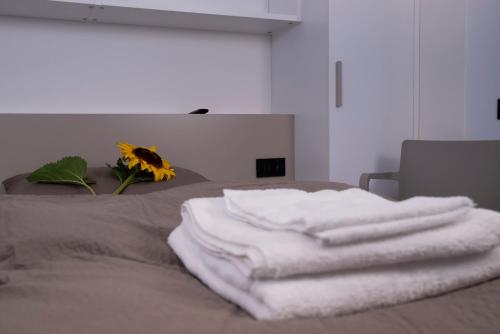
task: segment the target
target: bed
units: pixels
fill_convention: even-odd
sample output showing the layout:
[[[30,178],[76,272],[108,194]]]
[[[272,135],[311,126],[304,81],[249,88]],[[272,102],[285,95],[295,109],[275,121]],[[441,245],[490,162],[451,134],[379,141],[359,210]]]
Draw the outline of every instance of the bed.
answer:
[[[234,333],[386,333],[497,333],[500,327],[500,280],[496,280],[434,298],[335,318],[276,321],[257,321],[234,305],[222,299],[187,272],[174,254],[165,244],[166,237],[180,222],[179,207],[185,199],[203,196],[219,196],[224,188],[249,189],[290,187],[312,191],[323,189],[346,189],[347,185],[332,183],[274,182],[230,183],[203,182],[142,195],[117,196],[103,195],[94,198],[86,195],[60,196],[2,195],[0,205],[0,269],[0,333]]]
[[[167,236],[181,223],[180,205],[189,198],[221,196],[223,189],[248,189],[293,188],[311,191],[326,189],[347,190],[348,185],[329,182],[294,182],[293,175],[280,179],[225,182],[220,180],[225,174],[200,164],[199,155],[189,160],[190,155],[177,154],[184,167],[189,167],[215,181],[199,178],[157,191],[118,196],[104,194],[93,197],[88,195],[71,193],[46,195],[22,194],[24,190],[15,194],[0,195],[0,333],[104,333],[306,333],[500,333],[500,278],[443,295],[397,306],[385,307],[339,317],[277,321],[257,321],[235,305],[221,298],[188,272],[166,243]],[[271,136],[280,127],[282,142],[270,146],[266,140],[257,141],[252,152],[241,160],[251,162],[260,154],[282,154],[293,158],[293,135],[287,119],[280,119],[285,126],[265,121],[264,125]],[[53,119],[66,124],[74,118],[10,117],[4,125],[50,129]],[[2,178],[14,176],[13,171],[20,171],[20,164],[10,162],[1,166]],[[241,165],[231,172],[234,178],[251,179],[253,170]],[[55,143],[48,152],[48,156],[69,149],[66,143]],[[96,161],[109,152],[87,150],[87,154]],[[77,131],[72,141],[79,142],[86,133]],[[234,128],[219,139],[234,138]],[[217,156],[227,149],[212,147]],[[248,125],[249,119],[242,123],[231,123],[234,127]],[[229,150],[229,160],[239,152]],[[27,126],[26,119],[37,121]],[[30,138],[25,138],[24,142],[28,148]],[[208,122],[194,117],[194,122]],[[112,135],[99,135],[104,140]],[[37,139],[43,141],[43,132]],[[287,169],[293,171],[293,165]]]

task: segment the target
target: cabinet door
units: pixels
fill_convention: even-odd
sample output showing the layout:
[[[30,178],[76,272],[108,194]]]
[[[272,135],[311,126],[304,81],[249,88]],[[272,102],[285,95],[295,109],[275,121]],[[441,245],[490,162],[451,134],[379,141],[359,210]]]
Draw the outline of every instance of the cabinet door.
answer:
[[[368,172],[397,171],[399,167],[400,151],[402,141],[413,136],[414,63],[415,56],[414,29],[414,0],[331,0],[331,86],[330,142],[331,158],[330,171],[331,179],[357,185],[361,173]],[[336,107],[336,101],[336,80],[342,83],[342,106]],[[338,80],[335,65],[338,61],[342,62],[342,80]],[[396,187],[373,190],[395,196]]]

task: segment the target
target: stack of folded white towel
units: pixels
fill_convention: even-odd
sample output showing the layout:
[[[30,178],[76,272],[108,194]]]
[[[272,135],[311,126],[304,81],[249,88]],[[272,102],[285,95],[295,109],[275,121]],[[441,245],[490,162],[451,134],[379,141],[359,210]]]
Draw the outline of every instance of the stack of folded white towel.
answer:
[[[359,189],[340,191],[326,190],[313,193],[290,189],[269,190],[224,190],[224,197],[191,199],[184,203],[182,209],[183,222],[170,236],[168,242],[189,270],[217,293],[240,306],[259,319],[280,319],[298,317],[339,315],[385,305],[391,305],[436,295],[500,276],[500,213],[474,208],[474,203],[466,197],[437,198],[419,197],[400,202],[393,202]]]

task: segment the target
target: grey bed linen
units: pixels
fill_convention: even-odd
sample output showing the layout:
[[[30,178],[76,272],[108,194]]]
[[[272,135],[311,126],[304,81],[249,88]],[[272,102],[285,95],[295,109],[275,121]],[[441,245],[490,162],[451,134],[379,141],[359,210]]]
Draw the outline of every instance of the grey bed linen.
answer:
[[[117,197],[105,195],[94,198],[87,196],[0,196],[0,334],[42,333],[106,334],[151,333],[228,333],[385,333],[500,333],[500,279],[435,298],[336,318],[308,319],[268,322],[258,322],[234,305],[225,301],[185,271],[165,242],[166,237],[180,222],[179,207],[184,200],[194,197],[219,196],[225,187],[248,189],[272,187],[290,187],[313,191],[327,188],[344,189],[345,185],[330,183],[310,183],[224,184],[205,182],[155,193]]]

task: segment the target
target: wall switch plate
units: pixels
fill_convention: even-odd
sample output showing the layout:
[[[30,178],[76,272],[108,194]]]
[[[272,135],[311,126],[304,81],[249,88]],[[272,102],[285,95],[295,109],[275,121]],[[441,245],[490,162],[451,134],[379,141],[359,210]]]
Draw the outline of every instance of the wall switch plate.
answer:
[[[269,159],[256,159],[256,174],[257,178],[276,177],[282,177],[286,176],[286,158],[273,158]]]

